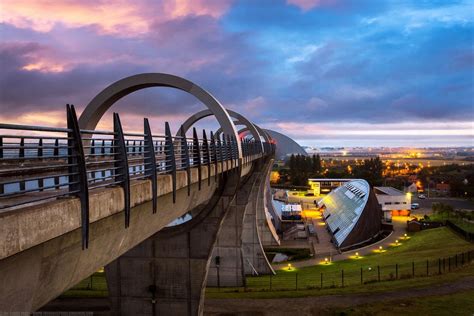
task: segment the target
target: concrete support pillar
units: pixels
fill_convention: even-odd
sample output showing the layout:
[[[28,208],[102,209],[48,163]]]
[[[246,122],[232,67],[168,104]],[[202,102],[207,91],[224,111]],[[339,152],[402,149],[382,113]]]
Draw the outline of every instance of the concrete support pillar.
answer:
[[[230,172],[224,182],[222,190],[213,197],[205,209],[198,213],[194,219],[181,225],[160,231],[111,263],[106,268],[107,279],[113,315],[179,315],[202,315],[207,273],[216,239],[224,217],[234,199],[241,175],[237,172]]]
[[[207,285],[216,287],[241,286],[245,285],[244,261],[242,254],[242,229],[244,216],[253,185],[260,174],[254,170],[249,179],[241,186],[236,194],[235,200],[230,207],[225,217],[213,251],[208,274]]]

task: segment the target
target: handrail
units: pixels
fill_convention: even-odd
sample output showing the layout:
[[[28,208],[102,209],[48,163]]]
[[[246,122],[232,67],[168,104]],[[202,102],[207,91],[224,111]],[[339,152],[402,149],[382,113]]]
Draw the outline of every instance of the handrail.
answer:
[[[244,155],[242,159],[238,159],[237,140],[229,135],[203,132],[201,139],[194,128],[192,137],[187,137],[183,131],[180,136],[172,136],[169,124],[165,122],[165,135],[154,134],[146,118],[143,133],[128,132],[123,131],[118,113],[114,113],[114,130],[97,130],[79,129],[73,105],[67,105],[67,128],[0,123],[0,211],[13,210],[21,206],[43,203],[65,196],[74,196],[79,198],[81,203],[81,224],[83,248],[88,248],[89,224],[89,190],[111,187],[119,185],[124,190],[125,202],[125,227],[130,226],[130,182],[139,179],[146,179],[151,181],[153,193],[153,214],[157,209],[157,174],[172,174],[173,201],[176,201],[176,171],[185,171],[187,175],[187,188],[190,195],[191,175],[191,168],[198,168],[198,185],[201,190],[202,171],[201,166],[207,166],[207,182],[211,185],[211,168],[214,168],[215,182],[219,182],[219,163],[222,173],[240,168],[242,164],[247,164],[274,151],[274,144],[265,143],[266,148],[270,146],[271,150],[262,152],[258,150],[259,143],[247,139],[241,142]]]

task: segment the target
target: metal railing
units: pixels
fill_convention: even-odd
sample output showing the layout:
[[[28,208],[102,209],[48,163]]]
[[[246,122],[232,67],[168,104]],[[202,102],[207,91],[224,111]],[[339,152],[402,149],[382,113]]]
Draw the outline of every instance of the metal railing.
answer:
[[[119,186],[123,189],[125,200],[125,228],[130,224],[130,181],[150,180],[152,184],[152,196],[153,214],[157,209],[157,197],[158,175],[169,174],[172,178],[173,203],[176,201],[176,172],[182,170],[187,172],[188,195],[190,194],[191,168],[198,168],[199,190],[203,178],[201,166],[207,166],[207,179],[210,186],[212,168],[218,178],[218,162],[229,161],[230,168],[222,171],[226,172],[266,155],[274,153],[274,144],[263,143],[264,152],[260,151],[263,145],[258,141],[241,140],[243,158],[239,159],[236,139],[228,135],[217,137],[212,132],[208,135],[204,130],[201,139],[194,127],[192,137],[188,138],[181,126],[181,136],[172,136],[169,124],[165,122],[165,135],[156,135],[152,133],[148,120],[144,119],[143,133],[128,133],[123,131],[119,115],[114,113],[112,131],[80,130],[74,106],[67,104],[67,128],[59,128],[6,124],[0,124],[0,211],[11,210],[64,197],[79,197],[81,204],[81,219],[83,248],[88,248],[89,222],[89,191],[108,187]]]

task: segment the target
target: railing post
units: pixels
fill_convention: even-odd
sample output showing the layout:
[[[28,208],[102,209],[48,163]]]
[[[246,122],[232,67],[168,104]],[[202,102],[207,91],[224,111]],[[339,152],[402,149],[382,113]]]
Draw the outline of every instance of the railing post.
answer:
[[[398,277],[398,263],[396,263],[395,267],[396,271],[395,278],[397,281]]]
[[[344,286],[344,271],[342,268],[341,273],[341,284],[343,288]]]
[[[181,150],[182,152],[181,167],[185,169],[186,170],[187,178],[187,192],[188,196],[190,196],[191,184],[191,172],[190,168],[189,151],[187,140],[183,125],[182,124],[180,128],[181,142]]]
[[[20,141],[19,158],[24,158],[25,156],[25,144],[23,136],[22,138],[21,136]],[[24,191],[26,188],[25,181],[19,181],[20,191]]]
[[[222,157],[222,164],[223,166],[225,161],[226,171],[227,172],[228,170],[228,166],[227,162],[228,158],[228,148],[226,140],[226,138],[225,134],[222,134],[222,145],[221,149]]]
[[[54,144],[53,155],[54,157],[58,157],[59,155],[59,141],[56,137]],[[60,189],[59,188],[58,184],[59,186],[60,180],[58,176],[54,177],[54,184],[56,187],[56,189]]]
[[[298,273],[295,273],[295,288],[297,292],[298,289]]]
[[[195,128],[193,128],[193,167],[197,166],[198,170],[198,190],[201,190],[201,184],[202,176],[201,171],[202,173],[201,166],[201,154],[200,150],[199,141],[197,134],[197,132]]]
[[[144,161],[145,167],[144,174],[151,180],[152,190],[152,203],[153,213],[157,213],[157,169],[155,152],[153,144],[153,138],[151,130],[148,119],[144,117],[144,146],[146,150],[144,150]]]
[[[43,140],[41,137],[38,142],[38,146],[37,155],[40,160],[38,161],[42,161],[43,153]],[[39,178],[41,179],[38,179],[38,187],[40,192],[43,191],[44,183],[44,182],[43,178]]]
[[[414,279],[415,275],[415,264],[413,260],[412,265],[412,276]]]
[[[210,136],[211,146],[211,154],[213,158],[214,162],[215,177],[215,181],[217,182],[218,176],[218,165],[217,152],[215,136],[211,130]]]
[[[235,168],[234,167],[233,154],[232,144],[231,139],[229,135],[226,135],[226,142],[227,148],[226,146],[227,159],[230,160],[231,169]]]
[[[166,168],[167,172],[171,172],[172,180],[172,189],[173,203],[176,203],[176,162],[175,157],[174,146],[172,137],[169,124],[168,122],[165,122],[165,135],[166,139],[165,146]]]
[[[242,162],[240,158],[239,157],[238,146],[238,142],[235,136],[232,136],[232,138],[234,145],[234,154],[235,158],[237,161],[237,166],[235,167],[240,167],[242,164]]]
[[[3,137],[0,136],[0,159],[3,159],[4,154],[3,143]],[[0,183],[0,194],[3,194],[4,192],[4,184]]]
[[[378,280],[379,283],[381,281],[380,270],[380,266],[378,264],[377,268]]]
[[[320,287],[322,290],[323,286],[323,274],[321,271],[320,276]]]
[[[122,127],[119,115],[118,113],[114,113],[114,140],[113,144],[115,165],[115,181],[119,182],[124,192],[124,202],[125,224],[125,228],[129,228],[130,218],[130,182],[128,160],[127,152],[127,148]]]
[[[89,236],[89,196],[87,175],[84,152],[82,142],[79,126],[74,106],[67,104],[67,126],[69,130],[68,135],[68,147],[69,183],[68,188],[69,192],[76,192],[72,193],[79,198],[81,205],[81,227],[82,249],[88,248]]]
[[[209,144],[208,142],[206,133],[204,129],[203,130],[203,160],[206,162],[208,178],[208,186],[210,186],[211,170],[210,171],[211,164],[210,160],[211,158]]]
[[[362,285],[363,283],[363,269],[361,266],[360,271],[360,281]]]
[[[269,286],[269,290],[272,291],[272,274],[270,274]]]

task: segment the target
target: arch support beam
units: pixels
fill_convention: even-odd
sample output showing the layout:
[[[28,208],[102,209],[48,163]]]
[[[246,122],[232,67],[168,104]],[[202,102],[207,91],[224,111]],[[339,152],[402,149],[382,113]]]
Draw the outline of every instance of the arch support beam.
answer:
[[[232,110],[227,109],[228,114],[229,113],[230,117],[235,119],[241,123],[241,124],[246,126],[256,141],[260,142],[260,134],[255,125],[242,115]],[[185,132],[191,128],[195,123],[205,118],[214,115],[211,111],[207,109],[196,113],[188,118],[183,124],[184,130]],[[221,130],[226,134],[228,134],[221,124]],[[264,152],[263,144],[262,146],[261,151]],[[179,133],[178,136],[182,136]],[[238,138],[238,132],[237,135]]]
[[[210,115],[214,115],[225,133],[238,139],[237,131],[229,115],[226,110],[218,100],[205,90],[192,82],[181,77],[163,73],[143,73],[127,77],[113,83],[96,95],[86,107],[79,119],[79,125],[81,129],[90,130],[94,130],[102,117],[109,108],[116,102],[122,98],[136,91],[152,87],[168,87],[177,89],[188,93],[192,95],[202,102],[208,109]],[[237,141],[239,158],[242,158],[242,150],[240,140]]]

